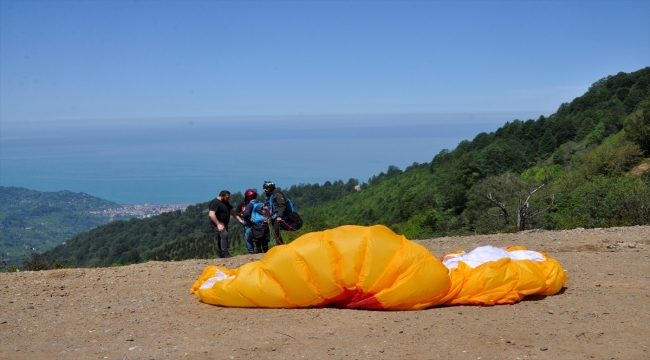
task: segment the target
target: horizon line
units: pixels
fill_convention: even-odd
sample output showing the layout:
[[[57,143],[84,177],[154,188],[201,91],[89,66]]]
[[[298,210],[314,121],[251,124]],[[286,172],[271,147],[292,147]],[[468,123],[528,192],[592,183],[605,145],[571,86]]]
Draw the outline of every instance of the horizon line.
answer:
[[[407,117],[413,120],[444,120],[439,117],[463,118],[468,117],[472,118],[476,116],[497,117],[512,116],[512,120],[523,120],[518,117],[524,117],[528,119],[535,119],[541,116],[549,116],[557,111],[543,110],[536,111],[504,111],[430,112],[424,112],[366,113],[342,113],[320,114],[293,114],[245,115],[183,116],[151,117],[92,118],[62,119],[41,119],[0,121],[1,126],[17,126],[35,124],[82,124],[87,125],[94,124],[127,122],[133,124],[133,122],[140,123],[155,121],[166,123],[193,121],[203,122],[219,120],[228,122],[237,121],[284,120],[288,122],[299,120],[329,119],[334,120],[388,120],[397,117]]]

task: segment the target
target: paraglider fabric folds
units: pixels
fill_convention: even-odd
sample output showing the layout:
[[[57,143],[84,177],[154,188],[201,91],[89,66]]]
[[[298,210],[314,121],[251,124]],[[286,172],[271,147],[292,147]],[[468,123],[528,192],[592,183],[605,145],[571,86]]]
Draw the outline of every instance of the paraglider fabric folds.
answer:
[[[488,305],[513,303],[530,294],[551,295],[560,290],[567,280],[559,263],[543,254],[526,250],[520,247],[505,250],[496,248],[486,249],[493,252],[490,259],[479,252],[448,254],[446,264],[436,258],[426,248],[394,233],[386,227],[380,225],[371,227],[347,226],[306,234],[289,244],[273,247],[262,260],[246,264],[234,270],[216,266],[208,266],[190,290],[205,303],[224,306],[241,307],[296,308],[328,305],[346,308],[403,310],[416,310],[443,304],[452,305],[465,304]],[[495,261],[491,259],[495,256],[500,257]]]
[[[452,283],[451,287],[444,300],[445,305],[485,305],[510,304],[520,301],[526,296],[535,294],[542,295],[551,295],[557,293],[565,285],[567,278],[559,263],[545,254],[527,250],[523,247],[513,247],[504,249],[487,246],[478,248],[467,254],[461,252],[447,255],[443,259],[443,263],[450,268],[449,276]]]

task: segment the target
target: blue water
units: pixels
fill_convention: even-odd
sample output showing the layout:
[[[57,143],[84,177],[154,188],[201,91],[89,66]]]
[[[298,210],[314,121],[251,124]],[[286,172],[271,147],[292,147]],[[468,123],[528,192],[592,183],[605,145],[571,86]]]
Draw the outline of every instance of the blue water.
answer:
[[[0,186],[17,186],[43,191],[67,190],[86,193],[123,204],[197,203],[213,199],[223,188],[235,192],[251,188],[260,188],[263,180],[272,180],[281,188],[300,183],[317,183],[354,178],[364,181],[393,165],[403,169],[414,162],[428,162],[443,148],[453,149],[462,139],[471,139],[482,131],[490,132],[514,118],[511,114],[486,116],[425,117],[332,117],[280,119],[202,119],[72,122],[55,122],[0,124]]]

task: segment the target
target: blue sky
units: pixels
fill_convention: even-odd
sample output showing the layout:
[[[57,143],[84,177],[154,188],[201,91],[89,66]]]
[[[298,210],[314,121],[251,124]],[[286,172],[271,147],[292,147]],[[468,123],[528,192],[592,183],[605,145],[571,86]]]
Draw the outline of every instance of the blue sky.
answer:
[[[631,72],[650,65],[650,1],[286,1],[1,1],[0,6],[0,121],[6,123],[42,121],[158,118],[321,115],[344,114],[395,114],[521,112],[551,114],[560,104],[584,93],[590,84],[602,77],[622,71]]]

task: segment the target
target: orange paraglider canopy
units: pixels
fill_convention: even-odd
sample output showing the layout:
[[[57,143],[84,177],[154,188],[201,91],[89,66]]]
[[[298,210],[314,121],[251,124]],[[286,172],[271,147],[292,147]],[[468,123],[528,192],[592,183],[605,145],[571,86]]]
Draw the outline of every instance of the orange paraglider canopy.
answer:
[[[520,248],[503,249],[488,247],[479,248],[467,254],[459,252],[445,256],[441,262],[427,249],[380,225],[368,227],[350,225],[304,235],[289,244],[273,247],[262,260],[246,264],[234,270],[216,266],[208,266],[190,290],[204,302],[220,306],[288,308],[323,306],[327,305],[346,308],[399,310],[416,310],[444,304],[449,305],[467,304],[486,305],[513,303],[530,294],[554,295],[566,282],[566,276],[559,263],[544,254]]]

